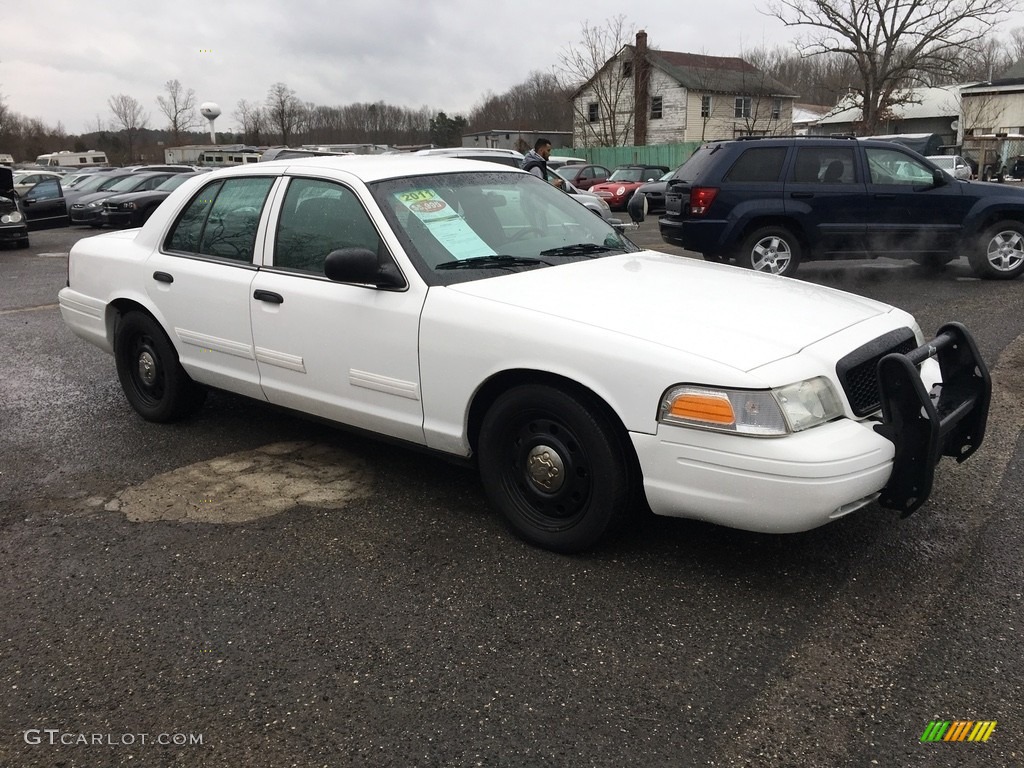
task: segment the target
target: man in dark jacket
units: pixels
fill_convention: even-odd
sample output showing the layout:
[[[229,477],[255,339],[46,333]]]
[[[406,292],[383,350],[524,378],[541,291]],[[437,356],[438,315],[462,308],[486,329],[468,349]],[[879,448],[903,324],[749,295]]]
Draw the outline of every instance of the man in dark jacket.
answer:
[[[548,179],[547,160],[551,153],[552,145],[550,140],[546,138],[538,138],[535,143],[534,148],[527,153],[524,159],[523,169],[544,180]],[[552,182],[555,186],[562,186],[561,179],[557,179]]]

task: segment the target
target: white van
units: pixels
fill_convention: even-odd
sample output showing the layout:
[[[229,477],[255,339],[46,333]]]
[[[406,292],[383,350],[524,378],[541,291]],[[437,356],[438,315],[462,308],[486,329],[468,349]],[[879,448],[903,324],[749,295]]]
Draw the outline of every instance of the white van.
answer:
[[[87,166],[109,165],[107,157],[103,151],[90,150],[82,152],[64,151],[48,153],[36,157],[36,164],[40,166],[65,168],[72,167],[77,168]]]

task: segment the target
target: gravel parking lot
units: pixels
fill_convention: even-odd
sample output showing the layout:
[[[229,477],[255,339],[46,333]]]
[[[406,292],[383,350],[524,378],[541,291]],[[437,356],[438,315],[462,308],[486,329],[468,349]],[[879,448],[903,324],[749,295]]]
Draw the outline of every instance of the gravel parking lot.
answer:
[[[644,519],[632,532],[584,556],[559,556],[519,543],[487,504],[475,473],[437,458],[363,437],[234,396],[215,392],[195,419],[167,427],[143,422],[124,403],[111,359],[66,331],[55,306],[70,246],[87,228],[34,232],[29,251],[0,251],[0,371],[0,575],[0,766],[729,766],[1012,765],[1024,762],[1024,654],[1020,653],[1021,589],[1024,352],[1021,284],[976,281],[963,259],[936,275],[896,261],[805,264],[798,279],[831,285],[907,307],[928,332],[955,318],[971,327],[994,374],[993,412],[982,453],[962,466],[945,460],[929,504],[907,520],[874,505],[822,529],[787,537],[743,533],[684,520]],[[986,743],[930,744],[919,739],[933,720],[991,720],[999,723]],[[628,233],[638,244],[664,250],[653,219]]]

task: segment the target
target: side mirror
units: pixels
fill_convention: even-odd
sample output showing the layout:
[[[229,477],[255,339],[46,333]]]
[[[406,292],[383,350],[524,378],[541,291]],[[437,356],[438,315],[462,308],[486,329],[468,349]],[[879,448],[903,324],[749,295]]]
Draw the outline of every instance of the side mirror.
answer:
[[[405,286],[400,275],[392,264],[380,265],[376,252],[360,247],[349,247],[333,251],[325,258],[324,273],[332,281],[348,283],[367,284],[382,288],[397,288]]]
[[[933,184],[937,187],[946,185],[948,182],[948,177],[945,171],[938,169],[933,170]]]

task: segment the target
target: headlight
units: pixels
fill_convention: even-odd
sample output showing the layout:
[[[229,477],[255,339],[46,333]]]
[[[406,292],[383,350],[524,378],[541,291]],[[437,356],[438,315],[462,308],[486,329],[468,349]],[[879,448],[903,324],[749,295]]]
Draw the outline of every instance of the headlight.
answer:
[[[673,388],[666,393],[659,408],[659,420],[663,423],[757,436],[779,436],[804,430],[838,417],[843,413],[841,404],[830,382],[823,376],[768,391],[721,389],[687,385]]]
[[[13,224],[20,223],[23,219],[22,213],[15,211],[4,215],[0,218],[0,222],[7,224]]]
[[[600,197],[596,197],[596,200],[600,206],[610,212],[610,206],[604,198]]]
[[[87,208],[96,208],[101,206],[103,204],[100,202],[92,202],[86,205]]]
[[[624,186],[620,186],[617,190],[615,194],[617,195],[615,196],[621,196],[625,194],[626,190]]]
[[[133,202],[126,202],[122,203],[118,206],[122,209],[130,210],[134,210],[136,208],[136,204]]]

